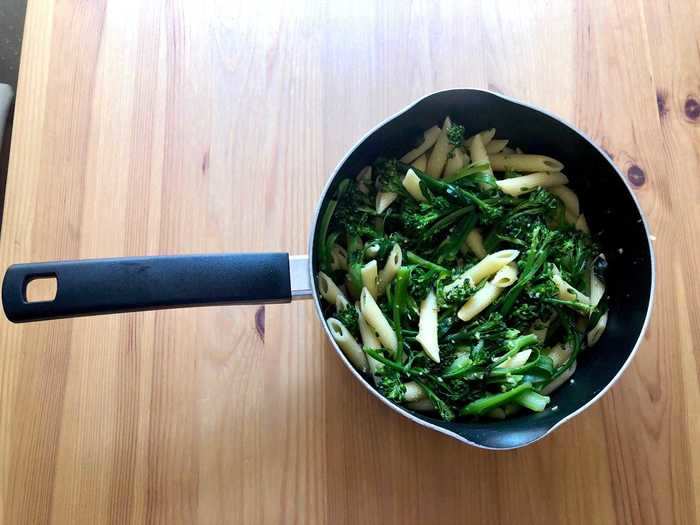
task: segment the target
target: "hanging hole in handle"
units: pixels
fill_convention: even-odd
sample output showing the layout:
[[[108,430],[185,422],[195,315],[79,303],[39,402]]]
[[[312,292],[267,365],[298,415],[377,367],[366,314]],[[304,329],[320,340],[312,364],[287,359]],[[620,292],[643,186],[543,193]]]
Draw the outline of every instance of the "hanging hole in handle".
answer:
[[[56,275],[52,275],[36,276],[29,279],[26,283],[24,289],[24,299],[26,303],[45,302],[50,302],[56,299],[58,285]]]

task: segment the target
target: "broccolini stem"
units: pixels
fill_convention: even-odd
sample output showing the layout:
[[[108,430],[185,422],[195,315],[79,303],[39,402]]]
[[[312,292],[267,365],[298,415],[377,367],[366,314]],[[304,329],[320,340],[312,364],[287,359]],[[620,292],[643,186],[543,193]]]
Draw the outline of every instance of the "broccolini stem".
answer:
[[[527,346],[532,346],[538,342],[537,336],[534,334],[527,334],[529,335],[520,336],[506,342],[506,346],[507,352],[501,357],[496,360],[491,366],[491,368],[495,368],[500,364],[504,362]]]
[[[433,270],[446,274],[450,273],[448,269],[442,266],[427,260],[410,251],[407,251],[406,256],[408,263],[415,264]]]
[[[385,357],[380,350],[367,348],[363,348],[363,350],[366,354],[388,367],[413,377],[421,377],[425,375],[425,371],[409,367]]]
[[[491,409],[511,401],[522,393],[532,389],[531,383],[525,382],[506,392],[485,396],[476,400],[471,402],[460,410],[460,415],[481,415]]]
[[[527,390],[514,398],[513,400],[517,403],[533,411],[538,412],[542,412],[551,399],[547,396],[542,395],[532,390]]]

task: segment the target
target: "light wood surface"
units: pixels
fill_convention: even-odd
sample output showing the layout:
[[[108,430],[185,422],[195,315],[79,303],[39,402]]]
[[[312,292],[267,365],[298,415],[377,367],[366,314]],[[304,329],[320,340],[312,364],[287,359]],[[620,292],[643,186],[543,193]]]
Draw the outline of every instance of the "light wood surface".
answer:
[[[134,314],[19,326],[0,320],[0,519],[7,524],[143,523],[544,523],[695,524],[700,520],[700,312],[697,276],[700,271],[700,21],[698,0],[473,2],[325,1],[31,0],[27,14],[0,254],[2,269],[12,262],[126,255],[271,250],[305,253],[308,228],[321,186],[343,153],[369,128],[423,94],[452,86],[485,87],[540,105],[577,124],[605,148],[633,182],[656,237],[658,287],[653,320],[635,362],[601,402],[535,446],[496,454],[474,449],[417,426],[386,409],[357,384],[327,345],[309,302],[267,307],[215,308]]]

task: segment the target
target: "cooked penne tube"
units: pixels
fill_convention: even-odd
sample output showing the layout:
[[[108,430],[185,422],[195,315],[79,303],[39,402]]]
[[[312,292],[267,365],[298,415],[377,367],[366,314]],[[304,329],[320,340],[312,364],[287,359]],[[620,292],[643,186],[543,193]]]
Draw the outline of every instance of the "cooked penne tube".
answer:
[[[576,221],[575,226],[576,229],[585,233],[589,235],[590,231],[588,224],[584,215],[582,214],[581,213]]]
[[[357,369],[366,374],[368,367],[367,360],[365,354],[360,346],[342,322],[334,318],[329,318],[327,322],[331,335],[346,356]]]
[[[377,289],[378,295],[383,295],[388,285],[394,278],[402,264],[402,251],[399,244],[395,244],[390,252],[384,267],[380,272],[378,278],[378,284]]]
[[[564,205],[567,211],[571,213],[576,218],[578,217],[580,212],[579,205],[579,200],[575,192],[565,185],[561,185],[548,188],[548,191],[560,199]]]
[[[347,261],[347,253],[344,247],[337,244],[334,244],[331,250],[331,268],[334,270],[348,270]]]
[[[441,131],[440,127],[434,126],[423,132],[423,142],[417,147],[405,154],[400,160],[404,163],[410,163],[412,162],[423,154],[434,145],[440,135]]]
[[[335,305],[337,298],[340,294],[344,299],[344,295],[338,286],[333,281],[330,277],[323,272],[319,272],[318,277],[318,286],[322,297],[330,304]]]
[[[564,219],[566,224],[575,225],[578,219],[578,216],[574,215],[572,212],[567,209],[565,210]]]
[[[603,315],[602,315],[594,327],[588,332],[587,337],[587,342],[589,347],[595,345],[599,340],[602,336],[607,324],[608,318],[608,314],[607,312]]]
[[[336,308],[336,312],[339,312],[350,306],[348,301],[342,294],[338,294],[336,297],[336,302],[335,304]]]
[[[544,387],[541,392],[542,395],[548,395],[564,384],[568,380],[569,380],[576,370],[577,363],[575,360],[570,367],[558,377]]]
[[[449,116],[445,118],[441,132],[428,159],[425,173],[434,178],[439,178],[444,168],[451,147],[448,138],[447,133],[452,125]]]
[[[485,249],[482,236],[479,230],[475,228],[470,231],[465,240],[461,248],[461,253],[466,253],[468,250],[481,259],[485,258],[488,254]]]
[[[486,256],[477,264],[465,272],[466,277],[471,280],[472,284],[475,285],[497,273],[502,268],[516,259],[519,254],[518,250],[507,249],[509,250],[502,250]]]
[[[365,194],[369,193],[369,189],[371,185],[372,181],[372,170],[371,166],[366,166],[360,171],[356,177],[358,188],[361,192]]]
[[[555,266],[555,270],[553,274],[552,279],[558,288],[558,295],[559,299],[567,301],[576,301],[585,304],[590,304],[590,299],[585,295],[563,280],[559,271]]]
[[[508,139],[492,139],[485,147],[486,151],[489,155],[499,153],[505,148],[508,142]]]
[[[361,274],[363,285],[371,294],[374,298],[378,297],[378,290],[377,286],[378,276],[378,269],[376,260],[372,260],[363,266],[361,270]]]
[[[375,203],[375,209],[377,214],[381,214],[397,199],[397,194],[393,192],[378,192],[376,196]]]
[[[466,161],[466,157],[464,153],[460,148],[456,148],[448,157],[443,174],[445,178],[449,177],[460,169],[465,166]]]
[[[507,286],[510,286],[517,278],[517,270],[514,265],[507,265],[500,269],[493,278],[492,280],[486,283],[462,306],[458,312],[458,317],[463,321],[468,321],[474,318],[497,299]]]
[[[572,350],[571,346],[568,344],[562,344],[558,343],[549,349],[545,354],[552,359],[553,363],[555,369],[557,369],[565,364],[571,356]]]
[[[403,384],[407,391],[404,394],[404,402],[416,402],[426,398],[426,394],[422,387],[415,382],[411,381]]]
[[[527,349],[519,352],[504,362],[496,368],[516,368],[524,365],[528,360],[533,350]]]
[[[360,298],[360,303],[361,311],[366,321],[375,331],[382,345],[393,353],[396,352],[398,343],[396,334],[367,288],[363,288]]]
[[[412,169],[409,169],[402,182],[402,184],[409,194],[416,200],[420,202],[425,202],[427,199],[423,194],[420,187],[420,179]]]
[[[503,148],[504,149],[500,152],[503,154],[509,154],[509,155],[517,153],[515,151],[515,150],[507,146]]]
[[[512,196],[516,197],[534,190],[539,187],[547,188],[568,183],[568,178],[562,173],[541,172],[515,177],[508,179],[498,180],[496,183],[501,191]]]
[[[552,314],[552,316],[548,320],[544,321],[540,319],[536,320],[532,325],[530,329],[530,333],[533,333],[537,338],[540,343],[543,343],[546,337],[548,330],[549,326],[556,316],[556,314]]]
[[[416,159],[411,163],[411,166],[417,169],[422,172],[425,172],[427,165],[427,158],[426,154],[422,154]]]
[[[465,148],[469,149],[475,137],[479,136],[484,147],[486,147],[492,141],[494,137],[496,132],[496,128],[491,128],[480,132],[466,139],[464,142]]]
[[[510,154],[500,153],[490,156],[491,166],[494,171],[506,171],[511,170],[519,172],[558,172],[562,170],[564,165],[557,160],[543,155],[521,154]]]
[[[364,348],[378,349],[383,348],[374,330],[367,323],[360,309],[358,303],[357,307],[358,311],[358,326],[362,340],[362,344]],[[378,381],[377,375],[384,365],[370,356],[366,356],[371,374],[373,375],[375,383]]]
[[[435,410],[433,403],[427,398],[418,401],[407,403],[405,406],[410,409],[416,411],[426,412],[430,412]]]
[[[488,171],[491,175],[493,172],[490,163],[489,155],[486,151],[484,144],[483,139],[481,134],[478,134],[473,137],[469,147],[469,151],[472,163],[488,163],[489,165]],[[490,188],[487,184],[482,182],[480,185],[482,190]]]
[[[471,282],[472,286],[476,286],[482,281],[497,273],[502,268],[517,258],[519,252],[516,250],[501,250],[485,257],[478,263],[460,275],[452,282],[445,286],[445,292],[449,293],[453,288],[461,288],[468,279]]]
[[[421,303],[420,309],[419,326],[418,334],[415,339],[422,347],[428,357],[438,364],[440,361],[438,338],[437,314],[438,310],[436,294],[432,289]]]

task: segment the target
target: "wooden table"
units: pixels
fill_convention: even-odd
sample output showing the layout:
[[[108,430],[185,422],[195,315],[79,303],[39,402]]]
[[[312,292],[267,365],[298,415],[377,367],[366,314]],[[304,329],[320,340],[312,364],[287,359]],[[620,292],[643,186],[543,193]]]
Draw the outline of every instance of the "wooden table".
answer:
[[[633,365],[600,403],[535,446],[496,454],[471,448],[415,425],[384,408],[350,376],[325,341],[310,304],[153,312],[19,326],[3,321],[0,330],[0,509],[3,523],[427,523],[697,523],[700,518],[700,394],[698,382],[700,234],[700,33],[698,0],[503,2],[293,2],[32,0],[27,16],[0,256],[3,268],[11,262],[83,257],[286,249],[304,254],[310,220],[323,182],[346,150],[370,127],[427,92],[455,86],[481,86],[538,104],[577,124],[603,146],[632,181],[656,236],[658,286],[653,321]]]

